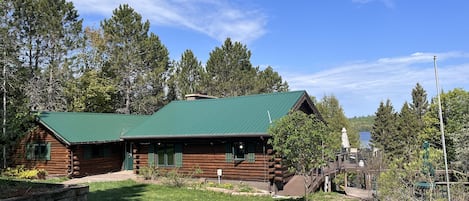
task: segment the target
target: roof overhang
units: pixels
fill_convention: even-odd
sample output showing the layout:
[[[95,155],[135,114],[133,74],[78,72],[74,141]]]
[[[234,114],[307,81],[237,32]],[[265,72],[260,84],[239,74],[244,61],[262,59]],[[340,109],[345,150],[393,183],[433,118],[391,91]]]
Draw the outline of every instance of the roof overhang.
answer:
[[[69,146],[73,143],[71,143],[60,135],[57,131],[53,129],[46,123],[40,119],[40,116],[39,118],[38,116],[37,121],[47,129],[52,132],[53,135],[62,143],[68,146]]]
[[[302,96],[303,97],[300,97],[293,107],[293,111],[299,110],[304,102],[306,102],[306,103],[312,111],[321,121],[325,122],[324,118],[322,116],[319,111],[315,106],[313,102],[309,96],[306,91],[305,91]]]
[[[199,139],[220,138],[230,138],[237,137],[235,138],[250,137],[270,137],[270,135],[266,133],[238,133],[236,134],[204,134],[196,135],[192,134],[186,135],[160,135],[154,136],[156,135],[150,136],[122,136],[121,138],[125,140],[138,140],[157,139],[190,139],[199,138]]]

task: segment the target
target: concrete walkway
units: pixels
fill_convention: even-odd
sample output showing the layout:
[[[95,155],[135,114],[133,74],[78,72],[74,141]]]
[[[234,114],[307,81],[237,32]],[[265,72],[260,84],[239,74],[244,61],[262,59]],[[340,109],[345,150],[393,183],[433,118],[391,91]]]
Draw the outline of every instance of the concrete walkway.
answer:
[[[117,181],[119,181],[131,179],[136,179],[137,176],[134,174],[132,170],[128,170],[130,171],[123,171],[115,172],[104,174],[88,176],[80,178],[76,178],[72,179],[62,182],[62,184],[79,184],[95,182]]]

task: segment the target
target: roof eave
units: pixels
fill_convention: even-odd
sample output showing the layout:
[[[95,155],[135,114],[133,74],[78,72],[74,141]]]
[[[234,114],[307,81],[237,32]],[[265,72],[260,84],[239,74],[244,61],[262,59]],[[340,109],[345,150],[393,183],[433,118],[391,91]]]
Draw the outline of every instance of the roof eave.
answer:
[[[196,138],[222,138],[243,137],[270,137],[270,135],[266,133],[249,133],[247,134],[215,134],[217,135],[212,134],[192,135],[172,135],[144,136],[145,135],[139,136],[123,136],[122,139],[127,140],[132,140],[153,139],[171,139]]]
[[[121,142],[120,138],[119,140],[109,140],[97,141],[93,141],[77,142],[73,142],[69,145],[79,145],[94,144],[103,144],[110,143]]]
[[[45,127],[46,127],[46,129],[50,130],[55,137],[61,142],[66,145],[69,146],[72,144],[62,136],[56,131],[49,126],[46,122],[42,121],[43,120],[39,117],[38,119],[39,123]]]

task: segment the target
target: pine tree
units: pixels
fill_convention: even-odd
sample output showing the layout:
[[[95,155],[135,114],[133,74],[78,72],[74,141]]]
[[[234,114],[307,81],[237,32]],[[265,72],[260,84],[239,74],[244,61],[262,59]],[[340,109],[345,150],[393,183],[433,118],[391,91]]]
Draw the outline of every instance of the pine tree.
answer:
[[[420,142],[418,138],[420,130],[418,116],[412,110],[407,102],[405,102],[398,116],[397,121],[397,132],[393,140],[398,142],[401,146],[394,151],[394,157],[405,157],[405,162],[410,162],[414,159],[418,158],[418,152],[420,147],[422,143]]]
[[[247,47],[239,42],[232,42],[230,38],[227,38],[221,48],[217,46],[210,54],[209,60],[207,62],[206,69],[210,80],[209,82],[209,86],[206,87],[210,95],[223,97],[228,96],[238,96],[252,93],[254,87],[252,83],[256,74],[256,72],[250,61],[251,53],[247,48]]]
[[[176,80],[178,99],[182,99],[185,95],[194,93],[203,92],[202,84],[202,80],[205,73],[201,63],[195,56],[191,50],[186,50],[182,55],[180,60],[176,64],[176,75],[175,82]]]
[[[15,9],[13,15],[15,21],[16,27],[19,31],[17,36],[21,61],[25,72],[24,83],[28,83],[25,92],[29,99],[32,110],[65,110],[67,106],[66,99],[64,93],[64,86],[67,81],[61,77],[64,66],[68,65],[68,59],[72,58],[74,51],[78,49],[79,41],[81,40],[82,20],[78,20],[78,14],[73,5],[73,3],[62,0],[57,1],[51,0],[18,0],[14,2]]]
[[[204,87],[209,95],[225,97],[226,96],[238,96],[259,93],[267,93],[283,91],[288,91],[288,84],[282,81],[281,76],[270,67],[268,67],[263,71],[253,67],[250,61],[251,53],[247,48],[247,47],[239,42],[232,42],[230,38],[227,38],[222,46],[223,47],[216,47],[210,54],[210,56],[206,66],[206,73],[203,77],[202,82]]]
[[[410,104],[410,108],[413,113],[416,114],[419,121],[423,121],[423,117],[427,111],[429,106],[429,105],[426,92],[423,88],[418,82],[415,87],[412,91],[412,103]]]
[[[394,139],[397,134],[396,123],[396,114],[394,110],[390,100],[388,99],[385,103],[381,102],[375,114],[375,118],[371,132],[371,142],[373,146],[382,149],[386,155],[393,159],[393,153],[400,147],[399,141]]]
[[[257,93],[264,93],[283,92],[288,91],[288,84],[287,82],[282,80],[281,76],[276,72],[275,72],[271,66],[268,66],[268,67],[261,71],[257,68],[258,73],[257,74],[256,94]]]
[[[121,5],[113,11],[113,16],[109,19],[104,20],[101,24],[103,30],[105,42],[104,52],[109,56],[105,61],[103,68],[103,75],[109,79],[114,80],[117,87],[118,93],[116,107],[116,112],[130,114],[131,113],[148,114],[152,113],[163,104],[164,94],[164,86],[165,74],[169,66],[169,54],[167,50],[156,35],[152,33],[148,34],[150,24],[148,20],[143,23],[141,15],[136,12],[129,5]]]

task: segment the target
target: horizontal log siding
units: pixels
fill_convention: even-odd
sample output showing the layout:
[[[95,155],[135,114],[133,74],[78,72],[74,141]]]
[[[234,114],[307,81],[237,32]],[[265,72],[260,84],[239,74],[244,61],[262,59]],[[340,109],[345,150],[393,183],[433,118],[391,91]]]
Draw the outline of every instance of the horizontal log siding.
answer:
[[[139,146],[134,145],[133,152],[133,156],[134,160],[133,165],[133,169],[135,174],[139,174],[139,170],[143,167],[148,167],[148,145],[137,145]]]
[[[123,159],[123,154],[124,152],[120,143],[110,143],[112,152],[109,156],[86,159],[84,158],[85,151],[85,145],[77,145],[74,151],[76,157],[79,162],[79,174],[74,176],[80,177],[84,176],[100,174],[111,172],[119,171],[122,169]]]
[[[262,144],[258,143],[255,149],[255,162],[249,162],[246,160],[239,162],[226,162],[226,158],[225,154],[226,150],[226,144],[216,144],[212,145],[208,144],[187,144],[183,145],[183,152],[182,156],[183,162],[182,167],[178,169],[180,172],[185,173],[193,172],[198,167],[204,172],[195,177],[217,178],[217,169],[222,169],[223,173],[222,179],[250,181],[262,181],[264,182],[269,181],[269,173],[268,171],[270,155],[265,155],[264,157]],[[148,166],[148,144],[144,145],[138,145],[134,154],[134,171],[137,173],[140,168]],[[175,167],[160,167],[160,168],[169,170]],[[178,142],[173,142],[171,143],[175,144]]]
[[[225,153],[225,144],[212,145],[214,146],[206,145],[192,145],[184,146],[183,151],[183,171],[193,171],[197,166],[204,172],[199,177],[213,178],[217,178],[217,169],[222,169],[223,173],[222,179],[254,181],[267,181],[268,174],[267,170],[268,164],[268,156],[264,156],[262,152],[262,145],[257,145],[255,151],[255,162],[248,162],[247,160],[236,162],[226,162]]]
[[[62,176],[67,175],[69,160],[70,162],[69,153],[69,149],[63,144],[59,141],[45,128],[41,126],[38,126],[23,138],[17,146],[14,152],[13,161],[13,166],[19,165],[23,165],[27,168],[34,169],[43,169],[47,171],[49,175],[53,175]],[[26,145],[29,143],[33,143],[38,141],[43,141],[41,142],[51,143],[50,160],[28,160],[26,157]]]

